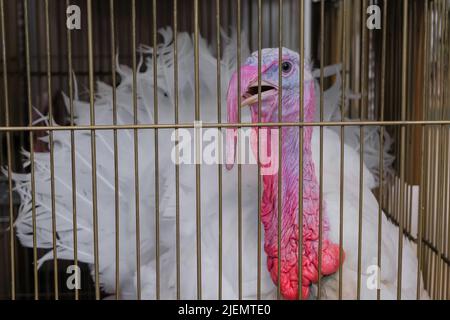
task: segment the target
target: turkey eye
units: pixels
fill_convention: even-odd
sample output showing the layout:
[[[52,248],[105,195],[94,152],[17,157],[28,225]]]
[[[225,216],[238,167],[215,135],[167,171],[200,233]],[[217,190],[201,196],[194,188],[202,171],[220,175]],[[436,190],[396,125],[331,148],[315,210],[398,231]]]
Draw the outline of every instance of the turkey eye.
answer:
[[[287,74],[288,73],[292,70],[292,63],[288,61],[286,61],[282,63],[282,69],[283,73]]]

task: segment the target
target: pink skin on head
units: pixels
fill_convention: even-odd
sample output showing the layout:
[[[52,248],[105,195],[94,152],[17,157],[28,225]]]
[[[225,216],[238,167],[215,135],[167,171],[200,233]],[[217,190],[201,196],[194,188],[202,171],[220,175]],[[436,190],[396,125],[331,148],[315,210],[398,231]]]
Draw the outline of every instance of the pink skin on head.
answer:
[[[282,220],[280,290],[285,299],[298,299],[298,243],[298,178],[299,174],[298,157],[298,139],[299,133],[298,128],[283,128],[281,132],[282,136],[282,158],[281,162],[282,188]],[[318,260],[319,234],[319,188],[315,174],[311,147],[312,127],[304,127],[303,154],[303,201],[302,278],[302,295],[304,299],[308,298],[311,284],[317,283],[319,276]],[[273,282],[278,285],[278,260],[280,256],[278,252],[278,174],[263,175],[263,185],[264,189],[261,201],[261,217],[265,232],[264,246],[267,257],[267,265]],[[329,226],[325,210],[325,204],[323,204],[322,221],[322,262],[320,274],[325,276],[333,274],[339,269],[339,246],[331,242],[328,237]],[[237,90],[237,74],[231,78],[227,99],[228,115],[228,123],[237,123],[238,119]],[[315,110],[314,88],[313,81],[305,83],[305,91],[304,116],[305,122],[313,122]],[[247,91],[250,84],[257,80],[258,73],[256,67],[247,65],[241,68],[241,95]],[[233,168],[236,140],[235,129],[227,129],[227,169]],[[252,138],[253,153],[257,153],[257,134],[253,133]],[[252,106],[252,122],[257,122],[257,104]],[[270,122],[270,115],[266,111],[262,117],[262,122]],[[291,119],[283,119],[283,121],[298,121],[298,113]],[[262,140],[262,148],[270,148],[270,144]],[[297,100],[287,99],[289,103],[294,103],[299,106],[298,97]],[[278,108],[272,108],[278,99],[272,99],[271,112]],[[276,129],[267,129],[269,138],[271,131]],[[262,73],[268,68],[263,66]]]

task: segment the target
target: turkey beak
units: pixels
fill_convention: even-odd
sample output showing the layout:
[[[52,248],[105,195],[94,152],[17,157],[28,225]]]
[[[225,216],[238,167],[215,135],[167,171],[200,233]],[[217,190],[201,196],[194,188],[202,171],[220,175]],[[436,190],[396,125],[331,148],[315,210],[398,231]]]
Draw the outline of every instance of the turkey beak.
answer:
[[[241,108],[249,106],[259,102],[261,96],[261,101],[263,101],[270,97],[276,95],[278,91],[278,87],[266,81],[262,80],[260,86],[261,90],[259,90],[259,86],[258,81],[254,81],[249,85],[247,89],[242,96],[243,100],[241,104]],[[258,95],[260,91],[261,95]]]

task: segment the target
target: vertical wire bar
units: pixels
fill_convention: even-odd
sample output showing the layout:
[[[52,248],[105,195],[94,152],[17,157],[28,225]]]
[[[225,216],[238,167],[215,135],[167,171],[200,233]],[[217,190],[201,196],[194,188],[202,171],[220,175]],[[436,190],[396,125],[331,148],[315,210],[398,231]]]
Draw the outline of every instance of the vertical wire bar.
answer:
[[[0,105],[0,126],[3,126],[5,122],[4,116],[3,105]],[[4,166],[5,161],[4,159],[5,155],[0,151],[0,165]],[[5,150],[4,146],[4,142],[2,138],[2,135],[0,135],[0,150],[3,150],[1,151]]]
[[[435,221],[433,243],[436,249],[434,262],[433,287],[435,295],[435,299],[439,299],[439,285],[438,281],[439,273],[439,261],[440,257],[438,253],[439,239],[439,231],[440,209],[439,196],[441,191],[439,185],[441,178],[439,172],[441,166],[440,161],[440,156],[442,152],[442,146],[439,142],[434,154],[437,161],[435,165],[435,192],[433,196],[434,198],[434,217]],[[441,39],[441,16],[440,7],[441,1],[436,0],[435,4],[436,26],[436,45],[435,56],[436,60],[435,89],[435,93],[434,97],[435,103],[435,119],[440,112],[440,102],[439,98],[441,89],[439,85],[441,77],[440,71],[441,67],[440,55],[441,45],[440,41]],[[441,136],[440,126],[435,126],[435,140],[440,142]]]
[[[238,224],[238,288],[239,300],[242,300],[242,176],[241,153],[239,147],[238,158]],[[237,56],[238,98],[238,122],[241,123],[241,69],[240,71],[241,65],[241,1],[237,0],[237,43]],[[240,146],[241,141],[240,140],[240,130],[238,130],[238,145]]]
[[[448,183],[446,183],[447,178],[448,161],[446,161],[446,157],[448,157],[448,135],[444,135],[447,133],[443,125],[441,129],[442,135],[442,145],[441,168],[441,187],[443,191],[440,195],[441,207],[440,213],[441,213],[439,228],[439,241],[438,245],[439,267],[438,283],[440,288],[439,293],[439,299],[445,299],[446,288],[445,285],[445,269],[446,265],[443,258],[445,255],[445,240],[446,233],[445,232],[447,216],[446,205],[445,198],[448,193]]]
[[[22,97],[18,100],[21,104],[23,100],[24,107],[18,107],[18,117],[19,119],[18,124],[23,125],[27,125],[26,121],[27,111],[27,106],[26,108],[27,101],[25,97]],[[18,143],[13,140],[13,148],[21,147],[25,148],[26,144],[26,131],[24,131],[19,133],[19,139]],[[24,61],[21,59],[18,63],[18,68],[20,72],[26,74],[26,62],[24,66]],[[13,157],[13,168],[17,168],[18,163],[20,163],[20,159],[17,159],[17,157]],[[24,10],[23,1],[16,1],[18,8],[22,7],[22,10]],[[22,90],[23,89],[26,88],[26,84],[20,84]],[[23,42],[20,46],[21,50],[23,50]],[[24,21],[23,31],[26,24]],[[27,280],[29,279],[29,276],[26,276]],[[25,17],[22,18],[25,22]],[[21,36],[24,37],[24,34]],[[21,32],[25,33],[24,31]],[[26,83],[25,81],[22,82]]]
[[[50,164],[50,189],[51,195],[52,239],[54,278],[54,290],[55,300],[59,300],[58,275],[57,244],[56,221],[55,185],[54,158],[54,153],[53,130],[49,130]],[[45,27],[46,47],[47,77],[47,82],[49,114],[49,125],[53,126],[53,107],[52,98],[51,75],[51,54],[50,31],[49,11],[48,0],[45,0]]]
[[[438,277],[439,279],[440,261],[440,224],[441,212],[440,203],[441,194],[440,189],[441,175],[440,173],[441,165],[440,161],[443,147],[442,142],[441,127],[435,127],[436,131],[437,152],[436,154],[437,158],[436,171],[436,189],[437,193],[435,201],[435,220],[436,218],[435,239],[434,244],[436,249],[435,264],[435,271],[433,279],[435,296],[435,299],[439,299],[439,284]],[[436,63],[437,67],[436,78],[436,94],[435,98],[436,104],[436,114],[440,114],[441,105],[440,101],[441,91],[440,83],[441,79],[441,59],[442,41],[441,43],[442,19],[443,19],[441,10],[442,8],[442,1],[436,0],[436,15],[437,19],[436,26],[437,40],[436,44],[437,48],[436,53]]]
[[[303,268],[302,270],[303,258],[303,178],[304,172],[303,163],[304,153],[303,155],[304,141],[304,127],[300,125],[299,130],[299,169],[298,212],[298,227],[299,231],[298,238],[298,294],[299,301],[303,299],[302,288]],[[300,68],[299,73],[299,95],[300,99],[299,122],[304,123],[304,84],[305,56],[304,22],[305,10],[305,4],[303,0],[299,0],[299,5],[299,64]]]
[[[418,212],[418,225],[417,248],[418,263],[417,264],[417,277],[416,281],[417,285],[416,296],[417,301],[421,299],[421,282],[422,278],[421,275],[422,263],[423,225],[424,209],[425,211],[424,202],[424,195],[425,173],[426,165],[424,165],[425,159],[425,131],[426,127],[422,125],[421,128],[421,165],[420,186],[420,190]],[[428,68],[428,49],[427,45],[428,41],[428,6],[426,1],[424,2],[425,8],[425,12],[424,23],[425,27],[424,42],[424,56],[423,93],[422,102],[423,114],[422,116],[425,121],[427,106],[427,90]]]
[[[219,221],[218,230],[219,241],[218,262],[218,299],[221,300],[222,299],[222,295],[223,253],[222,243],[223,239],[222,230],[222,223],[223,219],[222,214],[222,171],[223,167],[220,160],[218,167],[218,191],[219,195],[218,204],[218,217]],[[217,78],[216,82],[217,88],[217,119],[218,123],[222,123],[221,89],[221,39],[220,28],[221,24],[220,15],[220,0],[216,0],[216,38],[217,60],[217,72],[216,70]],[[220,138],[218,142],[219,154],[219,159],[222,160],[223,156],[222,151],[222,139]],[[222,129],[220,128],[220,133],[219,137],[222,137]]]
[[[1,136],[0,137],[0,165],[3,166],[5,160],[4,159],[4,155],[2,151],[4,150],[4,142]],[[5,123],[4,116],[3,105],[0,105],[0,126],[3,126],[4,121]]]
[[[197,299],[202,300],[202,280],[201,257],[201,189],[200,180],[201,176],[200,157],[200,143],[198,135],[196,135],[195,147],[196,153],[195,157],[196,159],[196,229],[197,273]],[[200,94],[199,63],[199,0],[194,0],[194,65],[195,99],[195,120],[200,121]]]
[[[448,245],[449,223],[450,221],[449,216],[448,193],[450,192],[449,187],[450,183],[449,176],[449,166],[448,162],[449,156],[449,144],[450,144],[448,127],[445,126],[445,149],[444,161],[445,159],[444,168],[444,174],[443,172],[444,180],[444,185],[445,189],[444,194],[444,207],[443,212],[444,216],[442,240],[444,246],[442,250],[443,251],[442,258],[443,267],[442,274],[442,287],[443,285],[442,299],[448,299],[449,290],[448,279],[449,264],[445,261],[443,257],[449,257],[448,252]]]
[[[437,221],[438,231],[437,229],[438,237],[438,242],[436,243],[438,259],[438,269],[436,278],[438,290],[438,298],[442,300],[443,281],[443,277],[442,273],[443,269],[442,251],[444,246],[443,237],[444,233],[442,228],[444,225],[442,221],[444,213],[445,215],[444,198],[445,187],[444,183],[445,161],[445,149],[446,143],[444,125],[439,125],[439,137],[441,141],[440,153],[439,154],[439,168],[442,173],[438,175],[439,181],[438,180],[439,189],[443,189],[438,195],[438,214]],[[446,12],[446,5],[447,1],[440,1],[441,20],[441,43],[439,63],[442,66],[438,67],[439,73],[439,106],[440,110],[439,111],[441,119],[444,119],[445,115],[444,108],[444,95],[443,91],[444,87],[444,63],[443,63],[445,52],[445,32],[447,20],[445,12]]]
[[[258,208],[257,213],[258,213],[257,248],[257,299],[260,300],[261,298],[261,261],[262,257],[261,248],[262,235],[261,224],[261,180],[260,155],[261,149],[260,128],[257,128],[258,138],[258,146],[257,161],[258,167],[257,171],[258,185]],[[262,0],[258,0],[258,122],[261,122],[262,92],[261,86],[262,58],[262,29],[263,25],[262,16]]]
[[[412,214],[413,194],[413,185],[409,185],[408,188],[408,198],[407,202],[408,208],[407,212],[408,224],[408,230],[407,228],[408,233],[411,233],[412,231]],[[411,162],[408,162],[408,163],[409,168],[413,167],[412,166]],[[413,128],[414,127],[410,126],[410,132],[412,133]]]
[[[357,282],[357,300],[360,300],[361,296],[361,287],[362,265],[362,228],[363,214],[364,184],[364,151],[365,147],[364,142],[365,129],[364,126],[360,126],[360,159],[359,170],[360,168],[359,177],[359,205],[358,228],[358,258],[357,275],[358,273]],[[366,12],[367,2],[366,0],[362,0],[361,9],[361,86],[361,93],[360,116],[362,122],[365,117],[365,110],[367,106],[366,69],[367,30],[364,17]]]
[[[321,298],[321,291],[322,285],[321,280],[322,258],[323,232],[322,227],[323,229],[323,164],[324,152],[323,148],[324,138],[324,127],[320,125],[320,140],[319,181],[319,233],[318,256],[318,266],[317,299],[320,300]],[[321,0],[320,7],[320,122],[323,122],[324,118],[324,67],[325,31],[325,4],[324,0]]]
[[[399,242],[398,255],[397,288],[397,299],[401,301],[402,291],[401,293],[402,285],[402,269],[403,237],[404,233],[403,229],[404,227],[403,218],[404,200],[405,168],[405,159],[406,137],[406,129],[405,125],[401,125],[401,135],[400,166],[400,203],[399,226],[399,236],[398,240]],[[402,121],[406,121],[407,95],[407,49],[408,41],[407,37],[408,27],[408,0],[404,0],[403,5],[403,11],[402,56],[402,104],[401,117]]]
[[[343,294],[343,265],[342,261],[344,254],[343,249],[344,221],[343,223],[344,213],[344,186],[345,150],[345,127],[341,125],[340,132],[340,189],[339,212],[339,249],[340,247],[339,256],[339,265],[338,294],[339,300],[342,300]],[[346,46],[346,42],[347,33],[346,35],[347,1],[343,0],[342,5],[343,6],[342,11],[342,86],[341,109],[341,121],[344,121],[345,114],[346,96],[345,92],[346,88],[346,59],[347,53]]]
[[[139,177],[139,142],[137,129],[133,129],[134,147],[134,160],[135,204],[135,223],[136,233],[135,237],[136,255],[136,288],[137,300],[141,300],[141,281],[140,258],[140,206]],[[132,46],[131,50],[132,56],[132,72],[133,76],[132,83],[133,122],[136,126],[138,122],[137,97],[137,87],[136,52],[136,11],[135,0],[132,0],[131,5],[131,20]],[[155,145],[155,158],[156,156],[156,143]],[[153,61],[157,58],[153,55]]]
[[[431,199],[434,193],[433,174],[434,173],[432,157],[434,153],[435,144],[430,142],[433,141],[433,133],[434,131],[432,126],[427,127],[426,137],[427,141],[427,149],[428,153],[426,158],[427,166],[426,189],[425,187],[427,203],[426,204],[426,229],[425,236],[426,240],[432,242],[432,228],[433,216],[432,207],[433,201]],[[427,277],[426,282],[428,285],[428,289],[431,297],[433,297],[431,280],[432,270],[431,264],[432,264],[431,250],[426,247],[426,257],[425,257],[427,269]],[[428,10],[430,13],[430,25],[428,26],[430,29],[429,35],[431,40],[430,42],[434,44],[435,42],[435,25],[433,17],[434,17],[434,2],[430,2],[430,6]],[[430,118],[430,111],[434,109],[434,99],[435,95],[434,88],[434,84],[428,87],[429,103],[427,113],[427,118]],[[435,49],[429,53],[431,65],[434,65]],[[429,81],[433,83],[434,77],[430,70],[429,75]]]
[[[440,299],[440,283],[439,279],[440,273],[440,261],[441,257],[440,246],[440,228],[442,212],[441,203],[441,194],[442,190],[441,185],[441,159],[443,148],[441,130],[441,126],[436,126],[436,140],[440,143],[436,155],[437,159],[436,168],[436,208],[435,206],[436,222],[435,237],[436,241],[434,243],[436,249],[435,272],[433,281],[436,293],[436,299]],[[440,85],[442,77],[442,66],[441,62],[442,42],[442,0],[436,0],[436,25],[437,40],[436,61],[437,68],[436,77],[436,116],[440,118],[441,108],[441,97],[442,89]]]
[[[447,149],[445,154],[447,159],[445,163],[446,168],[445,172],[446,182],[445,184],[447,189],[444,194],[446,195],[445,200],[446,208],[445,208],[447,223],[446,222],[447,228],[445,234],[446,239],[447,243],[446,247],[447,257],[448,259],[450,256],[450,234],[449,236],[450,228],[450,171],[450,167],[449,163],[450,155],[449,151],[450,145],[450,135],[449,126],[445,126],[447,131],[446,136],[447,139],[446,146]],[[448,87],[443,89],[446,93],[445,97],[446,109],[446,116],[441,120],[448,119],[450,116],[449,95]],[[447,294],[447,299],[450,299],[450,265],[447,263],[447,278],[446,282]],[[450,44],[450,30],[448,16],[449,8],[447,8],[445,13],[447,17],[447,26],[446,30],[447,42],[447,49]],[[450,83],[449,75],[447,72],[446,77],[447,75],[446,84]],[[447,51],[447,59],[450,57]]]
[[[159,190],[159,132],[156,127],[154,135],[155,153],[155,225],[156,229],[155,236],[155,240],[156,248],[155,252],[156,264],[156,299],[160,300],[160,229]],[[159,121],[158,108],[158,94],[157,71],[157,59],[158,55],[157,48],[157,9],[156,0],[153,0],[152,4],[153,22],[153,69],[154,93],[153,91],[154,99],[154,121],[157,125]]]
[[[382,230],[383,208],[384,181],[384,142],[385,126],[380,126],[380,138],[379,142],[380,146],[379,153],[379,197],[378,220],[377,250],[378,276],[381,276],[382,260]],[[383,30],[382,39],[382,44],[381,79],[381,87],[380,100],[381,104],[380,117],[380,121],[384,121],[385,116],[386,76],[386,57],[387,35],[387,20],[388,0],[384,0],[383,5],[383,22],[382,26]],[[381,300],[381,287],[377,287],[377,300]]]
[[[179,169],[179,147],[178,143],[179,137],[179,132],[177,128],[175,132],[176,136],[176,162],[175,168],[176,198],[176,276],[177,300],[181,299],[181,263],[180,240],[180,189],[179,178],[180,174]],[[174,39],[174,95],[175,117],[175,123],[178,124],[179,122],[179,97],[178,90],[179,86],[178,79],[178,36],[177,38],[178,30],[178,0],[174,0],[173,3],[174,8],[173,13]]]
[[[35,169],[36,165],[34,160],[35,156],[35,143],[34,139],[38,136],[30,131],[28,136],[30,149],[30,159],[31,199],[33,226],[33,267],[34,265],[33,272],[34,299],[39,300],[42,296],[40,292],[39,275],[38,276],[37,263],[38,259],[37,236],[35,236],[37,228],[36,195]],[[27,95],[27,106],[26,112],[22,112],[20,107],[19,109],[19,113],[26,113],[21,116],[28,116],[29,119],[33,119],[33,109],[34,109],[32,93],[32,87],[33,87],[31,74],[32,68],[30,60],[30,49],[31,45],[29,26],[34,29],[34,21],[28,21],[31,20],[41,20],[39,19],[33,19],[32,15],[28,19],[28,1],[25,5],[25,0],[23,2],[24,10],[25,32],[24,30],[25,42],[25,55],[26,53],[25,69],[27,73],[27,81],[26,85]],[[36,42],[36,52],[40,52],[36,56],[40,62],[41,58],[40,42]],[[36,67],[38,72],[41,72],[41,65],[39,62]],[[38,81],[38,91],[41,92],[41,81]],[[31,127],[33,122],[29,120],[26,124]],[[40,26],[36,31],[41,34]],[[26,282],[30,277],[26,276],[25,279]],[[39,103],[39,98],[36,98],[36,102]],[[25,140],[25,133],[23,136]]]
[[[114,167],[114,185],[115,217],[115,279],[116,291],[115,296],[116,300],[120,300],[120,214],[119,191],[119,180],[118,157],[118,133],[117,129],[113,129]],[[114,0],[110,0],[110,16],[111,38],[111,66],[112,88],[113,119],[113,125],[117,125],[117,106],[116,83],[116,59],[115,61],[116,53],[115,29],[114,10]]]
[[[442,281],[442,299],[448,299],[449,286],[447,285],[448,277],[449,264],[445,261],[443,257],[449,257],[448,252],[449,248],[449,237],[448,239],[450,218],[449,213],[449,197],[448,193],[450,192],[449,169],[449,143],[450,145],[448,126],[443,126],[444,143],[443,166],[443,184],[444,188],[443,195],[443,208],[442,212],[444,221],[443,220],[442,233]],[[448,74],[444,72],[443,87],[443,116],[442,120],[446,119],[448,107],[447,96],[448,94],[446,86],[448,82]],[[449,48],[449,21],[447,17],[446,21],[445,36],[445,47]],[[447,15],[449,8],[447,3],[444,14]],[[444,59],[448,59],[448,55],[444,53]],[[446,63],[444,61],[444,68]]]
[[[16,298],[15,266],[15,248],[14,225],[13,197],[12,168],[12,161],[11,156],[12,152],[11,147],[11,134],[8,130],[6,133],[7,153],[8,181],[9,214],[9,224],[10,256],[11,280],[11,300],[15,300]],[[8,79],[7,58],[6,49],[5,26],[4,0],[0,0],[1,33],[3,69],[3,87],[4,93],[5,115],[5,123],[6,127],[10,126],[9,104],[8,85]]]
[[[430,198],[431,196],[430,207],[431,212],[430,221],[430,241],[434,246],[437,241],[436,236],[436,201],[437,203],[436,194],[438,191],[436,184],[437,174],[436,162],[433,158],[433,155],[437,154],[440,146],[436,143],[432,143],[431,148],[431,155],[430,159],[431,163],[431,185]],[[437,299],[436,286],[434,281],[436,272],[436,255],[434,251],[430,251],[430,266],[431,271],[429,277],[430,290],[434,299]],[[433,47],[436,48],[439,36],[438,29],[438,24],[440,22],[436,19],[438,12],[437,2],[435,0],[432,4],[432,10],[434,19],[433,24]],[[438,94],[437,85],[437,72],[433,72],[433,76],[432,80],[433,84],[432,91],[432,118],[436,119],[435,113],[438,106],[437,98]],[[436,126],[431,126],[431,141],[433,142],[437,141],[437,133]],[[437,65],[438,59],[437,49],[433,50],[433,66]]]
[[[277,217],[278,222],[277,227],[278,227],[277,238],[278,263],[277,270],[277,277],[278,281],[277,290],[277,299],[281,299],[281,274],[282,260],[281,243],[282,221],[282,150],[282,136],[283,126],[278,127],[279,132],[278,137],[278,154],[279,162],[278,174]],[[279,40],[278,51],[278,85],[279,89],[278,96],[278,122],[282,122],[282,54],[283,32],[282,34],[283,18],[282,10],[283,8],[283,0],[279,0],[278,3],[279,8],[278,25],[278,36]]]
[[[438,145],[432,142],[438,141],[437,140],[435,127],[433,125],[430,129],[430,137],[431,147],[430,158],[429,160],[431,164],[430,167],[430,175],[429,180],[430,185],[429,200],[430,198],[429,210],[430,214],[429,219],[429,232],[428,239],[430,243],[435,244],[435,195],[436,191],[435,182],[436,175],[435,160],[433,157],[437,152]],[[429,250],[429,254],[428,263],[429,267],[428,280],[429,287],[431,295],[435,298],[435,287],[433,284],[434,265],[435,255],[434,251]],[[435,98],[436,93],[435,88],[435,74],[433,74],[433,79],[432,96],[431,100],[432,102],[432,106],[431,111],[435,110],[436,107]],[[432,3],[432,11],[435,12],[435,5],[436,4]],[[432,53],[433,59],[433,66],[435,59],[435,52]],[[433,39],[435,39],[435,28],[433,34]]]
[[[65,1],[57,1],[53,8],[58,12],[57,16],[57,25],[61,25],[62,24],[64,20],[64,16],[59,13],[63,11],[68,8],[63,5],[65,5]],[[58,50],[56,51],[63,51],[64,42],[63,44],[64,30],[63,28],[57,30],[57,33],[56,40],[53,40],[56,45],[52,45]],[[64,60],[62,59],[57,59],[57,65],[59,65],[55,68],[58,70],[58,77],[57,82],[59,83],[63,83],[64,81],[64,74],[63,70],[64,66]],[[59,108],[58,104],[57,107]]]
[[[91,129],[91,155],[92,177],[92,191],[93,213],[94,251],[94,268],[95,290],[95,295],[96,301],[100,299],[99,265],[98,223],[97,190],[96,146],[96,136],[95,129]],[[88,35],[88,55],[89,77],[89,92],[90,114],[90,125],[95,126],[95,115],[94,104],[95,100],[94,87],[94,66],[93,45],[92,12],[92,0],[87,0]]]
[[[400,198],[399,193],[400,193],[399,188],[400,190],[400,185],[398,179],[397,181],[396,179],[394,189],[395,187],[394,194],[394,199],[398,199]],[[399,203],[398,201],[393,204],[395,212],[395,219],[399,219],[398,218],[400,207],[400,201]],[[401,158],[398,156],[396,156],[396,158]],[[396,139],[399,139],[397,136]],[[396,151],[397,153],[399,152],[397,151]]]
[[[448,165],[449,137],[448,132],[446,126],[442,126],[442,130],[444,137],[444,142],[443,165],[443,183],[444,189],[442,202],[443,204],[442,214],[444,215],[444,222],[442,226],[442,233],[441,237],[442,245],[442,251],[444,255],[446,245],[446,233],[445,228],[448,216],[449,215],[445,213],[449,211],[447,205],[448,194],[450,190],[448,179],[448,173],[449,163]],[[449,45],[449,20],[448,16],[449,6],[448,2],[444,2],[444,16],[445,20],[444,29],[444,36],[443,61],[445,61],[445,54],[448,49]],[[442,120],[446,119],[446,106],[448,107],[446,99],[446,93],[445,86],[447,82],[446,76],[449,74],[444,72],[445,62],[443,62],[443,66],[442,93]],[[445,296],[444,275],[445,265],[443,264],[442,267],[441,284],[443,288],[442,298],[443,300]],[[443,258],[441,262],[444,263]]]
[[[76,175],[76,166],[75,143],[75,134],[74,130],[70,130],[70,137],[71,159],[71,171],[72,193],[72,213],[73,235],[73,247],[74,253],[73,258],[75,269],[78,270],[78,251],[77,208],[77,198]],[[73,72],[72,49],[72,39],[71,30],[67,27],[67,33],[68,71],[69,93],[69,101],[70,123],[71,126],[74,126],[73,92]],[[79,300],[79,290],[77,286],[74,291],[75,300]],[[66,9],[69,5],[69,0],[66,0]]]
[[[31,185],[31,204],[32,208],[33,250],[33,264],[34,286],[34,299],[39,301],[39,282],[37,264],[37,243],[36,232],[37,228],[36,209],[35,163],[34,162],[34,135],[32,129],[29,132],[30,147]],[[28,114],[28,124],[31,128],[33,125],[33,111],[31,87],[31,70],[30,57],[29,28],[28,5],[28,0],[23,0],[24,8],[25,49],[26,59],[27,94]]]
[[[426,160],[427,164],[426,171],[426,177],[425,184],[426,188],[424,188],[426,202],[426,206],[425,210],[426,214],[425,218],[425,232],[424,237],[426,241],[430,240],[431,234],[431,197],[432,179],[432,175],[431,166],[432,168],[431,150],[434,144],[430,143],[432,132],[432,127],[425,126],[426,130],[427,149]],[[427,118],[430,118],[430,112],[433,107],[433,87],[434,86],[430,85],[427,87],[428,91],[427,93],[429,101],[427,105],[428,109],[426,110]],[[429,291],[431,287],[428,281],[429,275],[431,274],[430,270],[429,261],[429,248],[425,246],[425,250],[426,255],[425,259],[427,268],[426,281]],[[433,37],[432,18],[433,6],[431,2],[429,8],[430,16],[429,35],[431,44]],[[430,49],[429,58],[429,62],[432,67],[433,61],[434,53]],[[431,71],[429,71],[429,76],[428,80],[432,83],[432,78]],[[431,297],[431,290],[430,295]]]
[[[424,182],[423,191],[424,195],[423,198],[425,202],[423,205],[424,209],[423,208],[424,215],[422,219],[423,221],[423,225],[422,229],[424,230],[423,239],[428,241],[429,237],[429,231],[430,195],[430,151],[430,127],[424,125],[424,139],[426,142],[423,149],[427,151],[424,155],[425,159],[425,163]],[[425,86],[425,96],[428,102],[425,104],[424,113],[425,113],[424,120],[428,119],[429,112],[431,103],[431,89],[430,85],[428,85],[431,75],[430,70],[428,66],[432,60],[432,54],[428,47],[427,52],[428,55],[426,68],[427,70],[427,77],[424,81],[428,84]],[[426,245],[424,248],[424,254],[423,261],[419,262],[423,264],[425,262],[424,266],[426,270],[424,281],[428,284],[429,266],[428,265],[429,249]],[[429,21],[427,26],[428,30],[428,36],[430,40],[432,36],[430,24],[431,20],[429,16],[428,17]],[[426,6],[427,13],[431,13],[431,8],[428,6]],[[428,289],[431,288],[427,285]]]
[[[434,157],[434,175],[433,184],[434,188],[433,197],[433,240],[432,242],[436,250],[433,253],[433,284],[434,298],[439,300],[439,284],[438,280],[439,274],[439,261],[441,257],[439,255],[439,227],[441,214],[440,201],[440,192],[441,194],[440,183],[441,179],[440,174],[441,163],[440,162],[440,157],[442,153],[442,146],[440,126],[434,126],[434,141],[439,141],[439,144],[436,144],[436,148],[432,154]],[[440,101],[441,89],[440,85],[441,75],[441,62],[440,58],[441,44],[441,36],[442,18],[440,10],[441,6],[441,2],[436,0],[434,7],[436,20],[435,31],[436,29],[436,37],[435,64],[436,66],[434,90],[434,118],[438,119],[440,115]]]

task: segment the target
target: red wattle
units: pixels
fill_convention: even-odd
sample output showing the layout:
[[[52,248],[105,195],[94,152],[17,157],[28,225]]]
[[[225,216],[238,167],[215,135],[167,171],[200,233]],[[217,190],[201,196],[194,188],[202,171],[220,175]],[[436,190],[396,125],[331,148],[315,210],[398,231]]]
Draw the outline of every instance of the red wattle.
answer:
[[[340,265],[339,260],[339,256],[340,248],[338,245],[331,243],[327,243],[327,246],[323,248],[322,253],[322,258],[321,273],[326,276],[331,275],[338,271]],[[343,259],[345,258],[345,254],[343,252]]]
[[[298,299],[299,289],[299,282],[301,282],[301,293],[303,299],[308,299],[310,292],[310,286],[317,283],[320,276],[328,276],[337,272],[342,261],[339,261],[340,247],[329,239],[328,233],[329,229],[325,202],[322,206],[322,232],[319,232],[319,187],[315,173],[311,147],[312,128],[308,127],[304,129],[303,176],[303,217],[301,249],[302,271],[301,279],[299,279],[298,257],[299,253],[298,192],[298,169],[298,159],[296,164],[294,159],[298,154],[292,139],[298,139],[298,131],[291,128],[282,128],[282,162],[280,166],[282,181],[282,201],[281,206],[282,220],[280,252],[278,250],[278,174],[263,176],[264,190],[261,203],[261,216],[265,231],[265,251],[267,255],[267,265],[273,282],[280,287],[281,294],[286,299]],[[314,116],[314,98],[305,104],[306,108],[305,121],[312,121]],[[264,147],[270,148],[268,140],[260,140]],[[314,97],[312,84],[309,89],[309,96]],[[321,234],[321,254],[319,254],[319,234]],[[253,134],[253,145],[257,145],[256,138]],[[321,256],[321,267],[319,271],[319,256]],[[278,279],[278,269],[280,263],[280,279]]]

